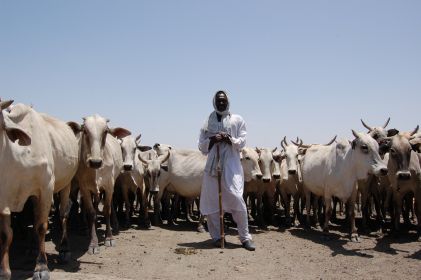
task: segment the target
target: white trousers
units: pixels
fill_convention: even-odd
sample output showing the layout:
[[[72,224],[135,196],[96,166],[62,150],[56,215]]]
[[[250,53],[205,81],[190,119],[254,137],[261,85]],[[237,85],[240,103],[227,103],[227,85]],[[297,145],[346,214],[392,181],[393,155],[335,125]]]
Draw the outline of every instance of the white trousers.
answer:
[[[243,211],[232,211],[232,216],[234,220],[237,225],[237,228],[240,240],[242,243],[248,240],[252,240],[252,237],[249,232],[248,225],[248,217],[247,212]],[[207,220],[208,230],[211,236],[214,241],[221,238],[220,233],[220,217],[219,212],[215,212],[217,213],[207,215]]]

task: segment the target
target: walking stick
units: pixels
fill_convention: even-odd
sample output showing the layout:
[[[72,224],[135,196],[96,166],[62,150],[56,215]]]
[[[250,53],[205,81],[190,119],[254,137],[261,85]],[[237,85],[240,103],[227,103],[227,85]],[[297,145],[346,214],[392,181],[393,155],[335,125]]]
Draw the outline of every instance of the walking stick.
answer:
[[[222,207],[222,189],[221,180],[222,174],[220,156],[220,151],[219,142],[217,145],[217,173],[218,183],[219,203],[220,225],[221,245],[221,249],[224,249],[225,236],[224,231],[224,215]]]

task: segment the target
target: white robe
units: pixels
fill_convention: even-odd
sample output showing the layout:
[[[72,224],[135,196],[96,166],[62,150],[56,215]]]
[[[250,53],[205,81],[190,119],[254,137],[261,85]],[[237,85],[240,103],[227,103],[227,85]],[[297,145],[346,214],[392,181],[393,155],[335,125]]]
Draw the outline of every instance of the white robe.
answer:
[[[226,152],[225,162],[222,163],[223,167],[222,180],[222,198],[223,210],[230,213],[233,211],[247,211],[245,203],[243,199],[244,181],[244,175],[240,159],[240,150],[245,147],[246,137],[246,128],[245,123],[242,117],[238,115],[232,114],[230,123],[231,127],[232,145],[224,143],[219,143],[221,154],[224,148]],[[213,214],[219,211],[218,180],[205,171],[204,174],[200,200],[200,210],[203,215]],[[198,146],[200,150],[203,154],[213,156],[217,152],[216,143],[209,152],[210,134],[202,128],[200,134]]]

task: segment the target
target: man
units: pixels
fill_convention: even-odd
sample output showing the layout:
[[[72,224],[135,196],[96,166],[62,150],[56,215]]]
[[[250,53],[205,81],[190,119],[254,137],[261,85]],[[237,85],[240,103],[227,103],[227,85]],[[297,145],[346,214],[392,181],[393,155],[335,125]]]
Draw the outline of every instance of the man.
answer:
[[[219,145],[222,174],[221,182],[222,188],[222,203],[223,211],[231,213],[233,218],[236,223],[240,239],[244,248],[251,251],[255,251],[255,246],[249,233],[248,226],[248,218],[246,205],[243,199],[244,182],[242,166],[240,160],[240,150],[245,146],[246,130],[245,123],[241,116],[229,113],[229,102],[227,94],[223,91],[219,91],[214,95],[213,104],[215,111],[212,112],[201,130],[198,146],[200,151],[204,154],[208,156],[205,168],[200,201],[200,210],[203,215],[207,215],[208,227],[210,235],[214,242],[215,246],[219,247],[221,242],[219,217],[219,204],[217,170],[217,150],[216,146]]]

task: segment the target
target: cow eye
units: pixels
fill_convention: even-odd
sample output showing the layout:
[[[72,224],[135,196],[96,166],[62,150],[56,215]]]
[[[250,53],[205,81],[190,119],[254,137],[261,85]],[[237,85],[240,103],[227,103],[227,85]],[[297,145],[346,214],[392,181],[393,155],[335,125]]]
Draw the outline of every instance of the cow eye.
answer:
[[[361,146],[361,149],[363,153],[368,153],[368,146],[364,144],[364,145]]]
[[[246,156],[248,157],[245,157],[246,160],[250,160],[250,157]]]

